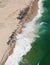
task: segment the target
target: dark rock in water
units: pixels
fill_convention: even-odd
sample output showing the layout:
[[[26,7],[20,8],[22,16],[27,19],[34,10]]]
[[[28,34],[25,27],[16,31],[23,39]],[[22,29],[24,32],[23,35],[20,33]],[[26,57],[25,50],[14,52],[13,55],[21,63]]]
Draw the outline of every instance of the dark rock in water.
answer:
[[[21,12],[17,15],[20,15],[16,18],[20,20],[22,19],[26,16],[29,9],[29,7],[25,7],[27,8],[24,8],[24,10],[20,11]]]

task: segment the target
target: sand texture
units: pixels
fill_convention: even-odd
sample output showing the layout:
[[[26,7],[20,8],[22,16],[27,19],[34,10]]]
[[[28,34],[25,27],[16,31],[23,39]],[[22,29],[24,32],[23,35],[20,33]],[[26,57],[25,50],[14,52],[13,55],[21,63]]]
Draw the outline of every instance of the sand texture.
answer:
[[[34,17],[36,16],[38,9],[38,0],[35,0],[34,2],[30,0],[26,0],[28,1],[24,0],[20,1],[22,0],[7,0],[9,1],[5,0],[6,1],[0,0],[1,2],[0,3],[2,2],[2,4],[0,4],[0,60],[0,65],[4,65],[5,62],[9,55],[12,54],[13,50],[14,46],[15,48],[15,43],[17,39],[16,38],[15,36],[19,33],[23,32],[22,31],[22,27],[23,28],[25,23],[31,21],[33,18]],[[25,14],[25,12],[24,12],[27,7],[28,9]],[[23,12],[25,15],[26,16],[23,16]],[[20,14],[21,12],[22,10],[22,14]],[[12,45],[12,43],[13,43],[13,44]]]

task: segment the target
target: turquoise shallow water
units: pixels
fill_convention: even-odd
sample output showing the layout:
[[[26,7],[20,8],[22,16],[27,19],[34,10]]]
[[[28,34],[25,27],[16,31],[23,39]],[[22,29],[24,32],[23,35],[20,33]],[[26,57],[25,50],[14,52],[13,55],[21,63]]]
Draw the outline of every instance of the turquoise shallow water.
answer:
[[[19,65],[38,65],[39,62],[39,65],[50,65],[50,0],[43,0],[43,4],[44,12],[43,11],[42,16],[38,22],[40,23],[43,22],[43,23],[39,28],[39,32],[38,33],[40,37],[41,38],[37,38],[35,42],[33,42],[32,47],[30,51],[30,52],[27,53],[27,55],[23,56],[23,60],[21,61]]]

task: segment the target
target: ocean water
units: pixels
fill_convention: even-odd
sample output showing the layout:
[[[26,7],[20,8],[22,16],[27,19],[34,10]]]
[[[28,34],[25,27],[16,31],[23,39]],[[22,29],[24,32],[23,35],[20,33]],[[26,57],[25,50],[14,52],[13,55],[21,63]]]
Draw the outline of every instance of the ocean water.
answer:
[[[50,1],[48,0],[39,0],[39,4],[38,2],[39,6],[39,9],[37,14],[34,19],[30,22],[25,24],[25,28],[22,29],[22,33],[17,35],[17,37],[16,35],[17,39],[15,47],[13,51],[12,55],[10,55],[5,63],[5,65],[50,65]]]
[[[50,65],[50,0],[39,0],[39,10],[40,8],[39,13],[41,13],[41,15],[37,21],[38,24],[39,22],[40,27],[39,25],[39,30],[38,35],[41,37],[37,38],[36,37],[36,41],[32,43],[32,47],[30,51],[29,53],[28,51],[27,55],[25,55],[24,54],[23,59],[20,63],[20,65]]]

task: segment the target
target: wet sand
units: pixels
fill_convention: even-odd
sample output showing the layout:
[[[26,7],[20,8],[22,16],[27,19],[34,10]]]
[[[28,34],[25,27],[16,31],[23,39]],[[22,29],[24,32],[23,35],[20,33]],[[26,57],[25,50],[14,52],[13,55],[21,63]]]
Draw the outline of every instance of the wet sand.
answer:
[[[9,37],[12,33],[17,27],[17,25],[19,21],[19,19],[18,21],[16,17],[18,16],[19,11],[25,7],[27,7],[25,6],[29,4],[29,0],[25,1],[27,0],[21,0],[23,1],[17,0],[0,0],[0,61],[4,53],[7,48],[8,47],[7,42],[9,38]]]
[[[6,5],[3,9],[2,8],[0,9],[1,11],[0,14],[1,14],[0,16],[0,19],[2,21],[0,25],[1,27],[0,27],[1,29],[0,29],[0,34],[1,36],[0,36],[0,39],[1,41],[0,41],[0,48],[1,48],[0,53],[2,51],[2,53],[0,54],[0,58],[2,58],[2,57],[7,49],[10,52],[10,54],[8,54],[8,56],[12,53],[12,50],[11,49],[12,47],[11,48],[9,48],[9,45],[7,45],[7,42],[12,33],[17,28],[17,25],[20,21],[16,18],[17,17],[20,10],[26,7],[31,2],[29,0],[26,2],[27,5],[25,5],[24,0],[22,1],[22,3],[20,3],[20,5],[19,5],[19,0],[16,0],[13,2],[13,0],[12,0],[12,2],[9,3],[9,5]],[[37,10],[38,10],[38,0],[35,0],[34,3],[31,4],[31,6],[29,5],[30,8],[28,13],[27,16],[22,20],[21,21],[24,21],[24,24],[25,22],[28,22],[33,19],[34,16],[36,16],[37,13]],[[23,24],[21,25],[20,23],[18,30],[20,31],[22,30],[22,27],[24,27],[22,26]],[[15,1],[17,1],[18,4],[16,4],[14,5],[14,3],[17,3]],[[4,62],[1,64],[4,65]],[[3,14],[1,14],[1,12],[3,12]],[[11,3],[13,4],[10,6]],[[9,7],[10,9],[7,9]],[[14,48],[14,45],[13,45],[13,48]],[[15,6],[13,7],[13,6]],[[4,12],[3,11],[4,10]],[[5,11],[7,11],[5,12]],[[1,15],[3,15],[1,16]],[[3,51],[5,51],[3,52]],[[22,5],[21,5],[22,4]],[[19,6],[19,7],[18,7]],[[15,8],[14,8],[15,7]],[[11,9],[12,8],[12,9]],[[19,8],[19,9],[18,8]],[[17,32],[16,32],[17,33]],[[9,50],[8,49],[9,49]],[[10,51],[9,50],[10,50]]]

